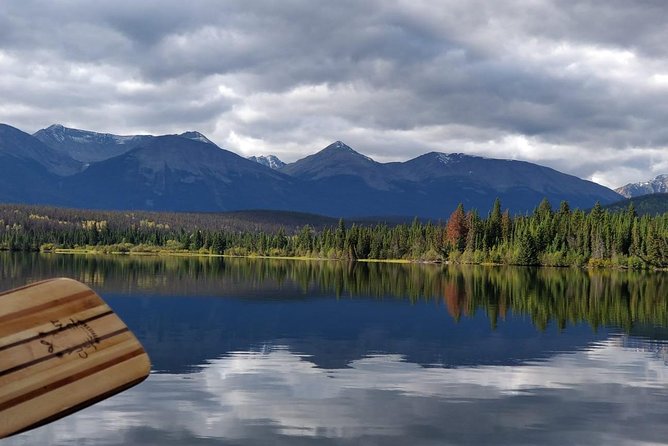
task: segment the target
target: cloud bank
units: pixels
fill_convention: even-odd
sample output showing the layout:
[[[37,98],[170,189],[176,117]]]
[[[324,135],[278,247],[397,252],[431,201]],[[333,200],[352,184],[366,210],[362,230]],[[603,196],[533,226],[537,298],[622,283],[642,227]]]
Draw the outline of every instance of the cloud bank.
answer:
[[[553,0],[512,1],[400,0],[317,2],[302,0],[249,2],[201,0],[187,3],[174,0],[121,1],[112,2],[7,0],[0,13],[0,121],[31,132],[55,122],[74,127],[116,133],[176,133],[191,129],[200,130],[218,144],[243,155],[273,153],[291,162],[339,139],[379,161],[404,160],[431,150],[533,161],[613,187],[668,171],[668,52],[667,3],[660,1],[583,0],[564,3]]]

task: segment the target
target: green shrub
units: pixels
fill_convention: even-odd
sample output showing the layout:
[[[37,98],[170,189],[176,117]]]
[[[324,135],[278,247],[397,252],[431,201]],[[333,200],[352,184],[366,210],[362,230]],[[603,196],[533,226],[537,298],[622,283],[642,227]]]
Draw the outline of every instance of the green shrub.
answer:
[[[610,260],[598,258],[595,258],[591,257],[587,263],[588,268],[604,268],[612,266]]]
[[[629,269],[638,270],[643,269],[647,267],[646,263],[643,260],[636,256],[629,256],[627,260],[627,266]]]

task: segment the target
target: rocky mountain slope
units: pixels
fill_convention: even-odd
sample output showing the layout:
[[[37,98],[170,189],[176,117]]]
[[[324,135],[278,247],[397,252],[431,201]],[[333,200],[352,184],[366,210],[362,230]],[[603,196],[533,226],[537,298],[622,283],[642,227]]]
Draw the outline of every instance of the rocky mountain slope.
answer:
[[[637,197],[639,196],[658,193],[668,193],[668,174],[662,174],[664,175],[659,175],[653,179],[645,182],[634,183],[630,183],[614,190],[619,194],[627,198]]]

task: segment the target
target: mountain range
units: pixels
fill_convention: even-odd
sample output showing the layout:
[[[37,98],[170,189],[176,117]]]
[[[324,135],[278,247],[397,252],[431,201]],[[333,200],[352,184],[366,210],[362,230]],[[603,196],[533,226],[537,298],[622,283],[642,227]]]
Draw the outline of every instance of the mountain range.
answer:
[[[0,201],[47,204],[82,208],[190,211],[226,211],[252,209],[268,209],[307,212],[336,217],[415,216],[426,218],[446,218],[461,201],[467,209],[474,208],[485,214],[497,197],[514,213],[530,212],[545,197],[554,205],[566,199],[573,207],[588,208],[598,201],[605,205],[624,198],[606,187],[542,166],[522,161],[484,158],[457,153],[432,152],[404,162],[380,163],[356,151],[339,140],[314,154],[287,165],[274,157],[245,158],[219,147],[199,132],[160,136],[142,135],[123,136],[80,130],[54,125],[30,135],[9,125],[0,125]]]
[[[637,197],[645,195],[662,193],[661,194],[668,193],[668,174],[657,175],[654,179],[648,181],[635,183],[630,183],[614,190],[619,194],[627,198]]]

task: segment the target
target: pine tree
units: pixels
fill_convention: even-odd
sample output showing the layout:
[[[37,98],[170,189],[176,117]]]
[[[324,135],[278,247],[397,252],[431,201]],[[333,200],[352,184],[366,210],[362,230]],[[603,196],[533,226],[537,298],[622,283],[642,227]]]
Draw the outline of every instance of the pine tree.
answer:
[[[542,221],[550,217],[552,213],[552,208],[550,203],[548,199],[544,198],[534,212],[535,215]]]
[[[501,225],[502,223],[501,204],[499,198],[496,198],[492,209],[488,218],[488,228],[487,233],[488,247],[490,247],[498,245],[502,235]]]
[[[528,230],[521,234],[519,241],[517,263],[520,265],[534,265],[538,264],[538,252],[536,248],[536,244],[534,239]]]

